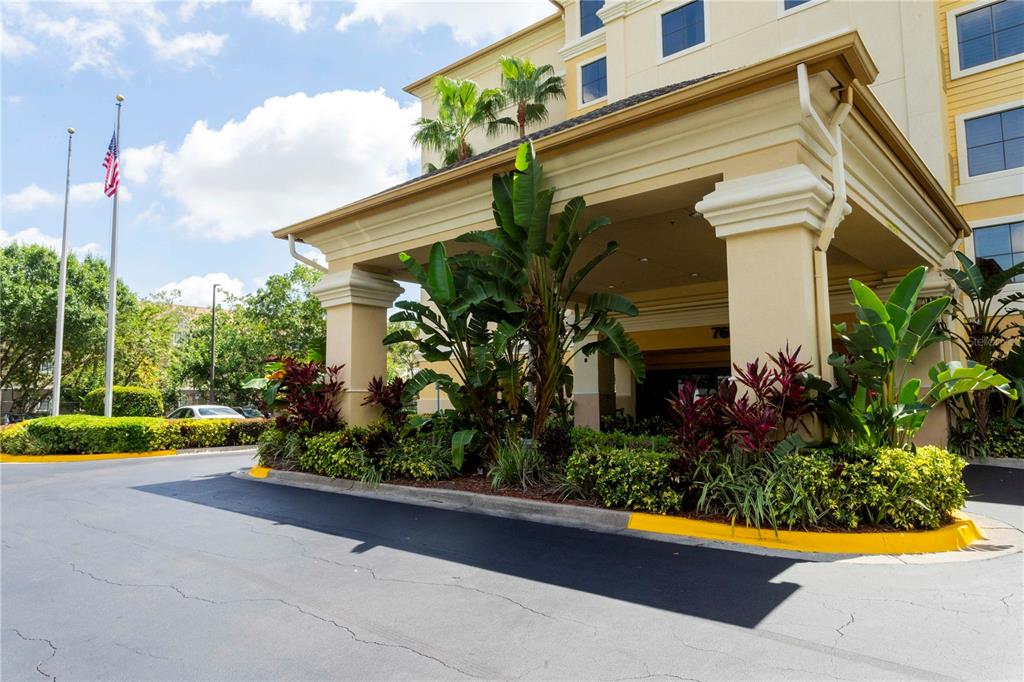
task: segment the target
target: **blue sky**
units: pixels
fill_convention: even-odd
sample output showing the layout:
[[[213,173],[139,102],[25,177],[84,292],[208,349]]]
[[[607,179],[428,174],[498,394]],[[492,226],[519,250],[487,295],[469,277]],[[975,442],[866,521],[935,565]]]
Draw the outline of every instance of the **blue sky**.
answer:
[[[410,144],[411,124],[420,111],[415,101],[401,87],[555,10],[546,0],[467,2],[255,2],[7,3],[2,5],[2,103],[0,245],[12,241],[60,244],[67,126],[76,128],[72,165],[71,244],[78,252],[108,257],[111,203],[101,193],[101,163],[114,126],[114,94],[125,94],[122,130],[122,188],[118,271],[123,280],[141,294],[175,288],[185,303],[204,303],[215,280],[234,293],[251,293],[268,274],[285,271],[293,265],[284,242],[270,238],[269,230],[338,206],[401,181],[419,172],[418,151]]]

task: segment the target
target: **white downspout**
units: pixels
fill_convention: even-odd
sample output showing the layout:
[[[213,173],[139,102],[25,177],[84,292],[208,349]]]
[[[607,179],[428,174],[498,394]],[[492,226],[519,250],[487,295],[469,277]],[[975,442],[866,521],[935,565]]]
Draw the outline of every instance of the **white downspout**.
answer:
[[[802,63],[797,66],[799,99],[804,117],[813,121],[817,131],[823,133],[831,154],[831,162],[833,197],[813,252],[813,262],[815,285],[815,302],[817,322],[817,347],[821,377],[829,381],[833,380],[833,372],[827,360],[831,350],[831,320],[827,263],[827,252],[838,225],[850,211],[847,201],[847,188],[841,126],[852,109],[853,95],[853,82],[841,91],[841,101],[833,113],[826,128],[812,107],[806,65]]]
[[[296,246],[296,241],[294,235],[290,234],[288,236],[288,241],[290,253],[293,258],[324,273],[328,273],[328,268],[316,261],[298,253]]]

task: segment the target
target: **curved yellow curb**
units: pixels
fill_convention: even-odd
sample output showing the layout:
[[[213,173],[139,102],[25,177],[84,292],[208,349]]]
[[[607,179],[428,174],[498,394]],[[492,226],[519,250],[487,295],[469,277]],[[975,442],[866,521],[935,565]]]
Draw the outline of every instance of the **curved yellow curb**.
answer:
[[[854,554],[909,554],[942,552],[963,549],[984,537],[970,518],[958,513],[954,522],[936,530],[923,531],[865,532],[820,532],[761,529],[679,517],[639,513],[632,513],[627,525],[629,529],[745,544],[767,548],[806,552]]]
[[[259,478],[267,478],[270,470],[268,467],[257,466],[250,468],[249,473],[250,477]]]
[[[120,453],[49,455],[20,455],[0,454],[0,463],[74,462],[81,461],[142,458],[177,455],[177,450],[168,450],[152,451],[133,453]]]

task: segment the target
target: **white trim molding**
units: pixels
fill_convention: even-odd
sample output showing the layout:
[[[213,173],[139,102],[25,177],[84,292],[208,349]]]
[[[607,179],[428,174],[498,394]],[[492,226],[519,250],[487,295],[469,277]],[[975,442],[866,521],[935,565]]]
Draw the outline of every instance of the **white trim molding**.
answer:
[[[577,57],[591,50],[605,45],[606,39],[606,32],[604,26],[575,40],[566,44],[557,51],[564,61],[568,61]]]
[[[311,292],[320,300],[323,308],[352,304],[386,308],[391,307],[398,296],[402,293],[403,289],[389,277],[357,268],[352,268],[337,272],[332,272],[324,276]]]
[[[972,176],[969,172],[965,124],[968,120],[1013,109],[1024,106],[1024,99],[1018,99],[989,107],[957,115],[955,119],[955,129],[959,178],[959,183],[955,189],[955,199],[958,204],[966,204],[995,199],[1024,195],[1024,167],[1020,167]]]
[[[659,65],[690,54],[710,46],[711,42],[710,29],[710,0],[678,0],[663,5],[664,9],[660,8],[656,20],[657,24],[655,28],[657,55],[657,64]],[[693,3],[693,2],[702,2],[704,31],[704,37],[703,41],[668,55],[664,55],[663,34],[663,24],[665,15],[682,7]]]
[[[1014,55],[964,69],[960,68],[959,42],[957,36],[957,17],[961,15],[993,4],[1000,0],[979,0],[969,4],[951,9],[946,14],[950,75],[951,80],[972,75],[1024,60],[1024,53]]]
[[[759,174],[717,182],[714,190],[694,206],[715,229],[716,237],[726,238],[741,234],[798,226],[814,231],[820,230],[833,195],[832,190],[805,165],[799,164]]]
[[[796,13],[817,5],[822,4],[826,0],[810,0],[796,7],[788,9],[785,6],[785,0],[777,0],[777,17],[782,18],[791,16]]]
[[[656,4],[660,0],[606,0],[604,6],[597,12],[597,16],[606,24],[619,18],[631,15],[651,5]]]

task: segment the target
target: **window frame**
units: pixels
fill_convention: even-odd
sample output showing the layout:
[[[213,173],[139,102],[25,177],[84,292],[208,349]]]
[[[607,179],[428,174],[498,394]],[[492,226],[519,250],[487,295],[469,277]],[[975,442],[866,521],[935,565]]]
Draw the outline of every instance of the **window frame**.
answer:
[[[608,87],[607,80],[608,76],[607,67],[607,54],[603,54],[581,62],[577,63],[577,109],[589,108],[596,104],[607,102],[608,98]],[[606,66],[606,91],[603,97],[597,98],[584,102],[583,97],[584,84],[583,81],[583,68],[604,59]]]
[[[949,57],[950,79],[954,80],[1022,61],[1024,61],[1024,52],[963,69],[960,68],[960,59],[957,26],[957,17],[964,14],[995,4],[1001,0],[979,0],[964,6],[953,8],[946,13],[947,31],[947,41]]]
[[[796,7],[787,9],[785,6],[785,0],[778,0],[778,17],[780,18],[789,16],[813,6],[816,6],[825,2],[827,0],[810,0]]]
[[[1024,213],[1010,215],[976,220],[968,223],[971,228],[972,232],[970,236],[970,257],[975,261],[979,258],[975,246],[975,237],[974,230],[1006,224],[1010,224],[1024,221]],[[1003,289],[1001,293],[1003,295],[1018,291],[1024,292],[1024,282],[1010,282]],[[1015,309],[1018,311],[1024,311],[1024,303],[1012,306],[1008,309]]]
[[[956,203],[975,203],[981,201],[1017,196],[1021,194],[1021,183],[1024,178],[1024,167],[1018,167],[977,175],[970,175],[968,161],[966,131],[966,121],[988,115],[1024,107],[1024,99],[1019,99],[956,115],[955,130],[959,181],[955,191]]]
[[[670,3],[666,3],[665,8],[658,13],[656,19],[657,52],[658,58],[656,63],[659,65],[708,47],[711,43],[710,30],[710,0],[677,0]],[[695,2],[702,2],[704,31],[704,40],[684,49],[666,56],[664,55],[663,32],[664,15]]]

